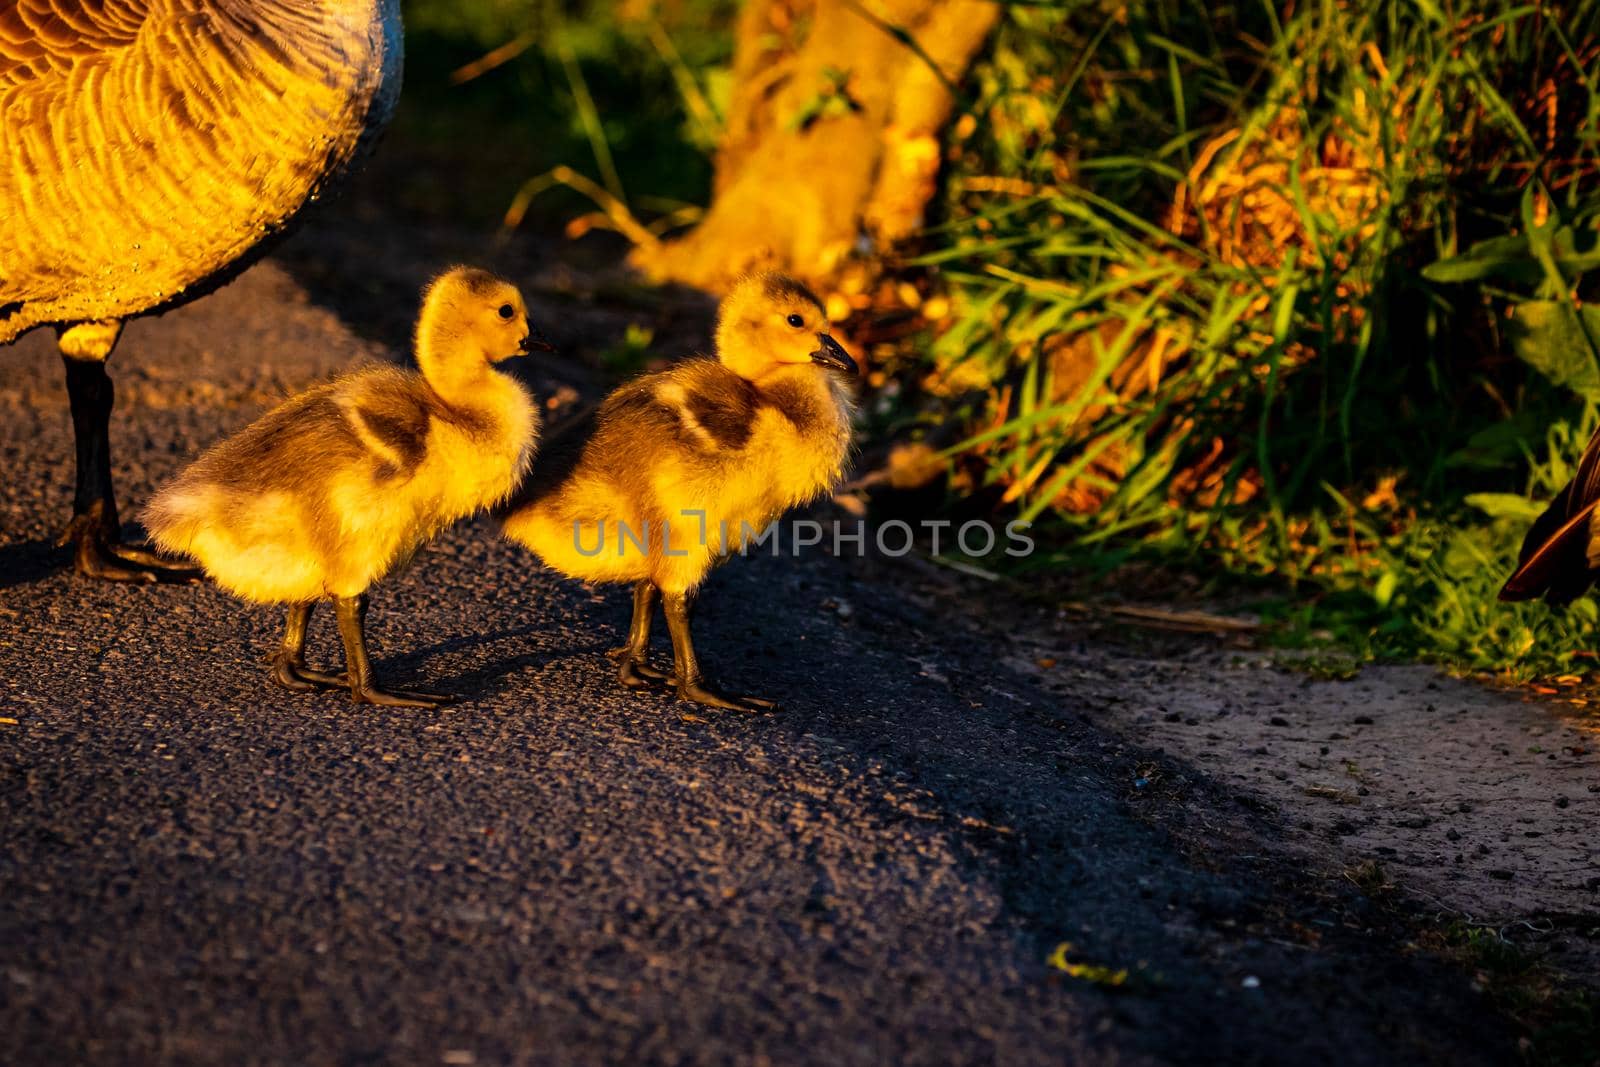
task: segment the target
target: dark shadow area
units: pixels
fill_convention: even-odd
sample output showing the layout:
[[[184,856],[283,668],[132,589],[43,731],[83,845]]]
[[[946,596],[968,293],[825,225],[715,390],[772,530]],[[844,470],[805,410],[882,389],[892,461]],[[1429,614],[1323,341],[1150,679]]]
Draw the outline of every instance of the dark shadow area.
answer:
[[[71,562],[69,550],[55,546],[54,541],[37,539],[0,545],[0,589],[7,589],[39,581],[69,567]]]
[[[809,745],[865,774],[884,764],[895,785],[876,807],[877,818],[912,825],[931,820],[964,844],[973,877],[994,883],[1006,903],[998,924],[1013,929],[1040,968],[1058,944],[1071,941],[1075,957],[1131,971],[1113,1010],[1159,1054],[1192,1063],[1279,1063],[1290,1048],[1297,1063],[1501,1063],[1516,1046],[1509,1027],[1480,1015],[1467,973],[1414,951],[1415,930],[1395,904],[1380,906],[1347,884],[1331,883],[1267,844],[1283,834],[1272,815],[1243,808],[1193,768],[1156,753],[1126,748],[1072,714],[1071,703],[1003,665],[1001,640],[946,612],[932,613],[876,584],[851,583],[853,631],[828,635],[785,619],[779,604],[804,605],[835,583],[786,579],[769,559],[708,589],[697,628],[709,671],[782,702],[784,711],[757,718],[687,707],[772,756]],[[1245,978],[1256,973],[1297,995],[1267,1013]],[[1211,948],[1200,955],[1174,929],[1212,930]],[[1163,785],[1147,792],[1133,784],[1154,769]],[[1458,1043],[1464,1032],[1476,1035],[1471,1050]]]
[[[562,660],[586,657],[592,653],[603,661],[604,645],[580,646],[553,652],[530,640],[525,640],[521,652],[494,660],[479,667],[457,674],[440,676],[437,682],[466,702],[502,693],[505,687],[496,683],[527,668],[541,668]],[[434,658],[519,639],[531,639],[547,631],[547,627],[535,624],[513,630],[502,630],[487,634],[465,635],[393,656],[384,666],[400,675],[421,674],[426,663]]]

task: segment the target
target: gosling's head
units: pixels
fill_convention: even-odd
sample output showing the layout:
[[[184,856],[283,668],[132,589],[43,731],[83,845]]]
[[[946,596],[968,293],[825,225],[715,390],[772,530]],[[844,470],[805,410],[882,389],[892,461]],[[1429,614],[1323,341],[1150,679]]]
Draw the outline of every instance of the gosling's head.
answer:
[[[435,277],[425,291],[417,329],[418,359],[447,360],[452,363],[497,362],[538,349],[549,351],[553,349],[529,321],[524,300],[515,285],[489,272],[474,267],[456,266]]]
[[[747,380],[758,380],[774,371],[797,365],[815,365],[855,374],[859,368],[833,337],[822,301],[801,283],[782,274],[766,273],[746,277],[736,284],[721,304],[716,334],[718,357],[723,364]]]

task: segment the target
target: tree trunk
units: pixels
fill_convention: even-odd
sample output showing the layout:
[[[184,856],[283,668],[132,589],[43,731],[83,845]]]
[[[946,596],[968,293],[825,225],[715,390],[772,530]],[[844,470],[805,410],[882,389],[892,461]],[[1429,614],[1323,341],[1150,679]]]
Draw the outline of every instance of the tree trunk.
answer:
[[[652,276],[719,291],[745,270],[767,267],[786,270],[816,284],[825,285],[852,251],[882,249],[916,230],[934,190],[940,159],[939,133],[954,105],[952,91],[998,18],[1000,4],[980,0],[748,0],[737,26],[733,96],[726,130],[716,157],[712,204],[697,227],[682,237],[635,250],[634,263]]]

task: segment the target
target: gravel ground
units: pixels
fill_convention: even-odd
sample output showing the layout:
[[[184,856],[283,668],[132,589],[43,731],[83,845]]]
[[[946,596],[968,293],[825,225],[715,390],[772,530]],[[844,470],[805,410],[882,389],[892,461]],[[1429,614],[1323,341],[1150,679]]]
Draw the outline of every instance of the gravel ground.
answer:
[[[1234,802],[1234,790],[1171,755],[1155,756],[1107,710],[1150,684],[1126,646],[1088,646],[1076,682],[1019,667],[992,630],[909,571],[822,556],[738,561],[712,578],[698,618],[703,653],[731,685],[782,699],[785,710],[763,717],[717,715],[617,690],[602,652],[622,639],[628,595],[558,579],[480,522],[454,530],[376,595],[370,632],[380,673],[394,683],[464,693],[465,702],[439,712],[381,711],[269,689],[263,664],[281,620],[205,585],[126,588],[75,581],[50,543],[69,501],[70,433],[50,339],[36,334],[0,356],[0,718],[0,1061],[8,1064],[995,1063],[1516,1063],[1518,1039],[1462,970],[1417,949],[1409,916],[1315,870],[1284,840],[1289,818]],[[245,424],[271,398],[358,359],[393,355],[429,267],[356,244],[334,231],[295,242],[210,298],[131,326],[114,362],[122,402],[113,428],[126,510],[217,435]],[[519,276],[556,341],[616,335],[628,316],[577,296],[559,264],[526,260]],[[530,379],[545,397],[590,388],[580,365],[547,362]],[[1128,971],[1121,985],[1062,970],[1063,962]],[[335,657],[331,619],[317,619],[313,649]],[[440,263],[464,250],[418,238]],[[372,267],[350,283],[340,264]]]

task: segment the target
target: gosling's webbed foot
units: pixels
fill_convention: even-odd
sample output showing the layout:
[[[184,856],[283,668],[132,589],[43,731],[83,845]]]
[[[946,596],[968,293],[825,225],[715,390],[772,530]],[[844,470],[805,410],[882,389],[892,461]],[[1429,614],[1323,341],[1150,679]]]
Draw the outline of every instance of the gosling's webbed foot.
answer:
[[[303,664],[297,665],[297,671],[300,677],[310,682],[318,688],[331,689],[347,689],[350,684],[348,673],[343,671],[335,672],[325,671],[308,667]]]
[[[57,543],[62,546],[72,545],[74,554],[74,568],[79,575],[98,580],[135,583],[174,582],[189,582],[201,578],[201,571],[191,564],[166,559],[149,550],[120,543],[111,537],[99,517],[91,513],[75,515]]]
[[[636,689],[661,687],[667,683],[668,679],[667,673],[652,667],[642,655],[636,655],[628,645],[610,651],[606,654],[618,663],[617,677],[620,684],[628,688]]]
[[[348,674],[327,672],[308,667],[302,662],[280,656],[274,658],[271,676],[273,681],[282,687],[293,691],[304,692],[322,690],[349,689]]]
[[[351,688],[352,703],[388,707],[401,707],[425,709],[436,709],[459,699],[452,695],[403,690],[383,690],[371,684],[363,688]]]
[[[759,714],[779,710],[779,705],[774,701],[752,696],[724,694],[702,680],[688,683],[677,682],[677,698],[682,701],[700,704],[705,706],[754,714]]]

